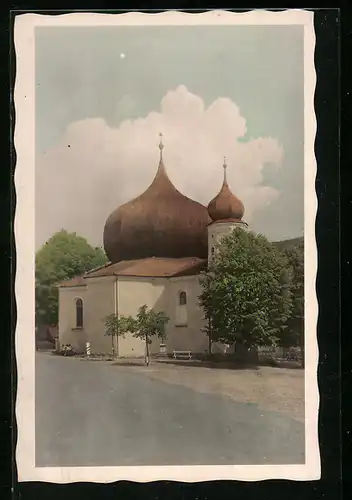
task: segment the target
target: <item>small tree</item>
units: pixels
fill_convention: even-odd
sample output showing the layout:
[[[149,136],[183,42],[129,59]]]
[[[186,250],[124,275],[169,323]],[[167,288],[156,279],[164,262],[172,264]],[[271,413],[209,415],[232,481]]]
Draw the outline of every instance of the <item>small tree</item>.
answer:
[[[158,312],[153,309],[149,309],[145,304],[139,308],[136,318],[129,317],[126,321],[126,326],[133,336],[145,340],[145,363],[148,367],[150,361],[149,350],[149,346],[152,342],[152,338],[156,336],[164,341],[165,337],[165,327],[169,320],[169,318],[162,312]]]
[[[105,329],[105,335],[110,336],[112,343],[112,355],[115,356],[115,354],[118,356],[118,352],[115,353],[114,339],[115,337],[118,341],[118,337],[124,338],[126,333],[130,331],[129,318],[122,316],[118,316],[113,313],[109,315],[104,319]]]
[[[208,334],[213,341],[231,344],[236,344],[236,349],[241,345],[247,352],[252,346],[269,345],[275,345],[281,336],[292,308],[291,289],[291,274],[286,257],[280,252],[263,236],[238,228],[222,239],[207,270],[201,277],[202,292],[199,298],[200,305],[204,308],[206,320],[210,326]]]

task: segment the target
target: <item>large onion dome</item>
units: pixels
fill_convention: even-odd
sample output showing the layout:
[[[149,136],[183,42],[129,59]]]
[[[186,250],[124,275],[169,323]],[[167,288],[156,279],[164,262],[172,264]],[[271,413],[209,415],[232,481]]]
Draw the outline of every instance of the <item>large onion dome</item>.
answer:
[[[167,175],[164,164],[162,152],[164,146],[160,140],[160,161],[156,175],[150,186],[143,194],[118,208],[108,217],[104,230],[104,247],[109,260],[113,263],[123,260],[130,260],[151,257],[180,258],[185,257],[207,258],[207,225],[210,221],[207,208],[183,195],[174,187]]]
[[[209,215],[214,222],[226,220],[236,220],[241,221],[244,214],[244,206],[242,202],[232,193],[228,185],[227,181],[226,170],[227,169],[226,158],[223,165],[224,169],[224,178],[222,186],[220,191],[216,197],[209,203],[208,207],[208,211]]]

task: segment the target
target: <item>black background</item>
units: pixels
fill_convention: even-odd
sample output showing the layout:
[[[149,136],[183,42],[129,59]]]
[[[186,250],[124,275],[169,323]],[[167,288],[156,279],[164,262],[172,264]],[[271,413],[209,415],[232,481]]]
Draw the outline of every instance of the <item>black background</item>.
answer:
[[[318,332],[319,354],[318,376],[320,395],[319,428],[322,468],[322,480],[309,482],[277,481],[250,482],[220,481],[188,484],[173,482],[96,484],[84,483],[61,485],[46,483],[17,483],[17,474],[14,462],[14,450],[16,442],[16,423],[14,417],[14,404],[16,393],[16,367],[14,357],[14,333],[16,321],[14,286],[16,263],[13,228],[16,201],[13,180],[15,168],[15,154],[12,139],[15,116],[11,101],[16,68],[11,37],[15,15],[32,10],[46,15],[49,10],[41,10],[38,1],[36,6],[25,4],[11,4],[12,11],[3,17],[0,33],[0,50],[4,61],[1,66],[2,106],[2,119],[5,125],[2,129],[3,162],[0,168],[1,206],[1,282],[3,286],[0,329],[2,364],[1,432],[0,452],[5,464],[6,479],[2,481],[0,498],[33,499],[62,499],[67,497],[87,499],[152,499],[156,500],[237,498],[241,500],[247,498],[271,500],[308,499],[326,499],[339,500],[342,496],[342,444],[344,448],[344,468],[349,464],[348,448],[352,426],[349,417],[348,391],[351,372],[347,347],[350,334],[349,311],[345,305],[342,355],[344,380],[343,391],[345,400],[343,424],[341,429],[341,387],[340,290],[346,291],[345,300],[349,298],[350,256],[347,246],[343,247],[340,259],[340,186],[345,195],[341,197],[346,209],[341,212],[341,222],[349,222],[348,209],[350,205],[348,177],[351,165],[352,122],[349,107],[351,88],[348,71],[352,52],[351,40],[352,24],[351,11],[347,9],[316,9],[314,19],[316,38],[315,62],[317,75],[315,99],[317,126],[315,149],[318,167],[316,182],[318,205],[316,228],[318,251],[317,291],[319,304]],[[176,6],[163,5],[164,8],[198,12],[215,8],[235,10],[222,5],[179,2]],[[71,1],[68,10],[51,10],[50,14],[67,13],[82,9],[87,11],[113,8],[105,2],[95,5],[86,1],[84,6],[73,6]],[[119,7],[131,10],[152,9],[154,2],[133,7],[119,2]],[[340,171],[340,134],[346,145],[345,161]],[[340,65],[340,45],[342,49],[342,65]],[[340,90],[341,73],[343,77],[343,85]],[[345,278],[341,283],[341,269]]]

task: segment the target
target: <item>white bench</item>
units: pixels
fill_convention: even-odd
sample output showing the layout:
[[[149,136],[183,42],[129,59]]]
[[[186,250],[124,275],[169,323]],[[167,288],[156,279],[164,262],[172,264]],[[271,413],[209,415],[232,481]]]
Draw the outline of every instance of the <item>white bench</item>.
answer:
[[[191,359],[192,357],[191,351],[175,351],[174,349],[173,354],[173,358],[177,359],[178,357],[180,358],[184,358]]]

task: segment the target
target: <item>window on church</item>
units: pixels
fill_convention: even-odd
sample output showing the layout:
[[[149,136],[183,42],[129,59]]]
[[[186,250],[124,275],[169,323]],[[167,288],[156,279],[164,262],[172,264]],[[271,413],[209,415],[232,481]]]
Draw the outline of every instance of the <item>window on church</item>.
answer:
[[[76,328],[82,328],[83,326],[83,303],[82,299],[78,298],[76,301]]]
[[[186,292],[182,291],[181,293],[180,291],[179,298],[179,305],[186,305],[187,303],[187,297]]]
[[[185,291],[182,291],[178,293],[178,297],[175,314],[176,313],[175,321],[175,325],[179,327],[183,327],[187,326],[187,295]]]
[[[215,250],[213,246],[211,249],[211,255],[214,256]]]

